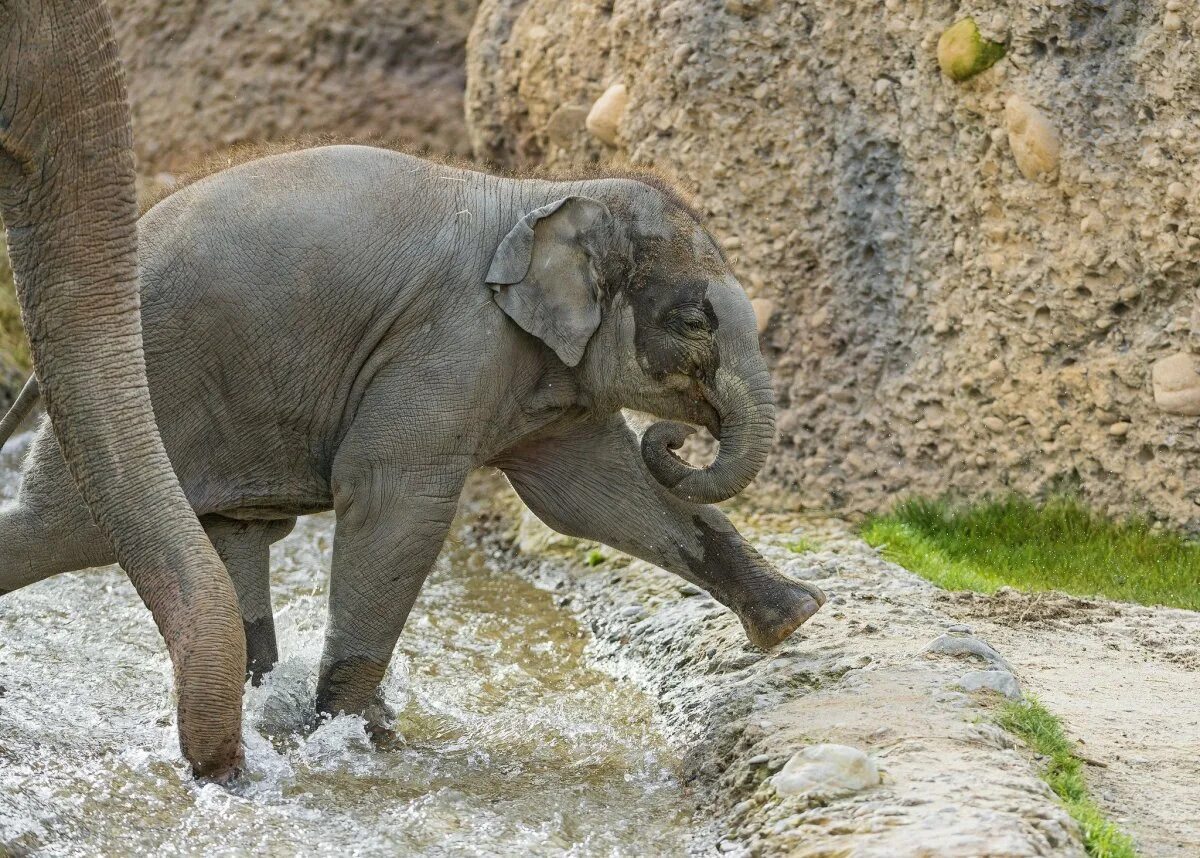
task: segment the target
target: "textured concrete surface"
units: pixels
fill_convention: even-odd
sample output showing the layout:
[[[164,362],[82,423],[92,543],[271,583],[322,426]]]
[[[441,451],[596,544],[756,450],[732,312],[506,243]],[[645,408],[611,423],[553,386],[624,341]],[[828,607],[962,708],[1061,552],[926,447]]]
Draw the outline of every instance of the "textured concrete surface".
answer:
[[[1200,219],[1200,75],[1193,35],[1200,26],[1200,8],[1177,0],[917,2],[913,0],[693,0],[483,0],[469,43],[467,112],[475,152],[504,165],[634,165],[655,167],[691,190],[752,294],[775,305],[765,335],[781,404],[780,441],[765,476],[811,505],[854,513],[878,508],[903,493],[1036,491],[1079,487],[1090,501],[1110,512],[1146,511],[1192,528],[1200,527],[1197,418],[1172,403],[1191,394],[1155,397],[1150,367],[1167,356],[1200,350]],[[953,82],[939,70],[936,47],[943,31],[970,15],[985,38],[1006,44],[1006,57],[965,82]],[[586,119],[601,95],[619,84],[627,94],[612,144],[588,131]]]
[[[223,163],[219,156],[232,149],[298,141],[359,140],[453,156],[470,154],[463,113],[465,43],[478,0],[303,0],[289,3],[110,0],[129,85],[140,183],[144,198],[152,200],[173,184],[176,174]],[[22,383],[28,364],[5,257],[0,247],[0,408],[5,410]]]
[[[287,3],[112,0],[118,39],[127,68],[133,112],[135,145],[143,174],[185,169],[196,160],[238,144],[320,137],[373,138],[450,154],[467,154],[462,102],[464,44],[477,4],[476,0],[304,0]]]

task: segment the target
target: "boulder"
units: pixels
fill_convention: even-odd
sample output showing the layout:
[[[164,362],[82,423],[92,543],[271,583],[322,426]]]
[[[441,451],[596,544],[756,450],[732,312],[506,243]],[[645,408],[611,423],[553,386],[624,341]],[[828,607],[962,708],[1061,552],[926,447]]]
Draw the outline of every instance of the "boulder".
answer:
[[[923,652],[927,654],[938,654],[956,657],[973,657],[997,668],[1011,672],[1011,667],[1003,657],[992,647],[984,641],[968,635],[954,634],[947,633],[940,636],[926,646]]]
[[[977,670],[969,671],[962,676],[956,684],[965,691],[970,692],[989,691],[1000,695],[1010,700],[1018,700],[1022,698],[1022,693],[1017,679],[1011,672],[1001,669]]]
[[[825,800],[847,795],[878,785],[881,781],[875,762],[859,749],[839,744],[820,744],[805,748],[795,753],[778,773],[771,778],[772,786],[780,796],[801,796],[817,800]]]

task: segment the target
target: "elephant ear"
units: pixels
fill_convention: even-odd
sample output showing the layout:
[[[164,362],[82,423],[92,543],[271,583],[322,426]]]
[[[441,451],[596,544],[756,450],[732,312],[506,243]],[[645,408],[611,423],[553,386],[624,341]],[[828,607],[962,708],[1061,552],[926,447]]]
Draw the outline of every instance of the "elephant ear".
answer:
[[[602,203],[588,197],[570,196],[527,213],[506,235],[494,253],[486,280],[493,287],[496,302],[516,324],[548,345],[567,366],[576,366],[582,359],[587,343],[599,325],[601,316],[597,262],[612,222],[611,214]]]

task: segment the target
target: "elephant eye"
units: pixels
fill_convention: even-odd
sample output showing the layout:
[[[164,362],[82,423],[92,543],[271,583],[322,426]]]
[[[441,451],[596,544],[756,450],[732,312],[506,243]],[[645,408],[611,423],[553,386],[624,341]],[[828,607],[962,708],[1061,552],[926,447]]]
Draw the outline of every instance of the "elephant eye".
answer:
[[[682,333],[689,334],[698,334],[710,332],[710,322],[703,309],[697,306],[689,306],[675,309],[670,315],[668,321],[668,326]]]

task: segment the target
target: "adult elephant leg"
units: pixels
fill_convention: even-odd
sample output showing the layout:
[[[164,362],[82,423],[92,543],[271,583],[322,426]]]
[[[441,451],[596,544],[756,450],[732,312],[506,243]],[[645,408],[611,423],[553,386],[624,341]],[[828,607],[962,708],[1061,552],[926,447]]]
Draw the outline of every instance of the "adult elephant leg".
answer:
[[[27,459],[26,474],[16,501],[0,508],[0,594],[11,592],[57,574],[112,563],[115,559],[111,546],[96,526],[62,460],[61,451],[51,432],[43,428],[33,443]]]
[[[44,399],[72,475],[98,525],[154,616],[175,664],[181,749],[198,776],[226,779],[234,773],[241,759],[240,730],[245,643],[234,588],[176,480],[156,427],[147,386],[141,335],[137,273],[136,207],[129,112],[111,20],[102,0],[0,0],[0,214],[5,222],[13,271]]]
[[[270,546],[287,535],[295,526],[295,518],[270,521],[243,521],[214,515],[205,517],[202,522],[209,537],[229,572],[237,593],[246,641],[246,675],[256,687],[279,660],[270,591]]]
[[[816,586],[786,578],[771,567],[716,507],[689,503],[680,499],[654,479],[644,465],[636,437],[620,415],[575,426],[558,436],[531,439],[497,461],[524,502],[549,526],[568,535],[598,541],[648,561],[701,586],[738,615],[751,642],[765,649],[780,643],[821,608],[826,598]]]
[[[317,689],[317,711],[324,714],[363,713],[372,705],[409,612],[442,545],[453,518],[466,473],[465,467],[451,463],[411,467],[360,462],[334,467],[335,505],[337,516],[330,587],[329,618]]]

